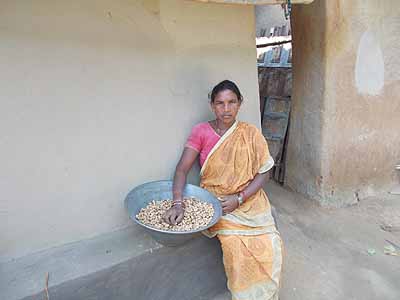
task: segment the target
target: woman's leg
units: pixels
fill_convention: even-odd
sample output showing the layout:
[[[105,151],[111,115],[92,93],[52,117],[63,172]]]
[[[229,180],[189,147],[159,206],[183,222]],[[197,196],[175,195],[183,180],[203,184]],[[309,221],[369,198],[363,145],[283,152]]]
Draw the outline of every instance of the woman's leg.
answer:
[[[236,235],[218,235],[222,247],[224,267],[228,280],[228,289],[231,291],[233,300],[274,300],[278,299],[279,285],[282,263],[282,245],[280,237],[277,233],[252,236]]]

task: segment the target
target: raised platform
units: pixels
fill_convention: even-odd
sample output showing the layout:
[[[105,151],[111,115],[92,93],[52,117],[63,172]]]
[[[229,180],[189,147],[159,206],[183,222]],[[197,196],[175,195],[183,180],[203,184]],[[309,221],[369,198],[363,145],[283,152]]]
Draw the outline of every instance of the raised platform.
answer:
[[[180,248],[172,248],[164,247],[156,243],[140,228],[136,226],[92,239],[48,250],[5,263],[0,266],[0,298],[10,300],[46,299],[44,292],[46,272],[49,272],[49,287],[50,299],[64,300],[81,299],[117,299],[121,300],[128,299],[211,299],[218,295],[226,293],[226,280],[223,268],[219,243],[216,239],[211,240],[205,237],[201,237]]]

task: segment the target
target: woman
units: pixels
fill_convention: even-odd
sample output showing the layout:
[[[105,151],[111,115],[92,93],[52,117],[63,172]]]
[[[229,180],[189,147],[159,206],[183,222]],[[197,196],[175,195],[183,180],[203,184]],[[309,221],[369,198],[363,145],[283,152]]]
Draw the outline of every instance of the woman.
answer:
[[[183,219],[185,207],[182,198],[182,192],[186,181],[186,177],[197,157],[200,156],[201,172],[201,187],[206,189],[220,199],[224,214],[219,222],[210,228],[206,233],[209,237],[217,236],[221,243],[223,254],[223,261],[228,281],[228,287],[234,300],[257,300],[278,299],[279,285],[282,261],[281,240],[274,223],[268,198],[262,188],[268,177],[268,172],[275,163],[269,153],[267,144],[261,133],[255,126],[236,120],[243,98],[237,86],[233,82],[225,80],[214,87],[211,93],[211,107],[215,115],[215,120],[198,124],[193,128],[175,172],[173,187],[173,207],[164,214],[164,220],[171,224],[177,224]]]

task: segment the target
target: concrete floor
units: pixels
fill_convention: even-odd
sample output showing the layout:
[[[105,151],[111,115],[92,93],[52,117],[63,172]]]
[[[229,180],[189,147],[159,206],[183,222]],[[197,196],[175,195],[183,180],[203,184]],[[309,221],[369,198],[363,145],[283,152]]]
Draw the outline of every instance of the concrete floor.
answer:
[[[280,300],[341,300],[345,299],[358,300],[400,300],[400,256],[390,256],[384,254],[384,247],[389,244],[384,239],[400,244],[400,196],[387,195],[383,198],[372,198],[361,200],[358,205],[340,209],[329,209],[320,207],[311,201],[270,181],[265,188],[270,199],[277,211],[277,222],[285,245],[284,265]],[[215,298],[214,300],[230,300],[230,294],[226,293]],[[373,255],[368,254],[369,248],[377,252]],[[392,232],[384,230],[380,227],[386,228]]]
[[[400,299],[400,256],[390,256],[384,254],[385,238],[400,245],[400,196],[385,196],[385,198],[371,198],[360,201],[358,205],[340,209],[329,209],[318,207],[311,201],[281,187],[273,183],[269,183],[265,188],[278,213],[278,224],[286,249],[281,294],[280,300],[302,299],[306,300],[323,299],[355,299],[364,300],[375,299],[396,300]],[[377,252],[373,255],[367,254],[368,249],[373,249]],[[381,226],[388,228],[393,232],[383,230]]]
[[[231,300],[225,286],[226,280],[223,271],[219,241],[200,238],[180,248],[167,248],[153,243],[138,226],[132,229],[57,249],[53,249],[14,261],[0,266],[0,299],[12,300],[17,299],[34,300],[45,299],[42,291],[44,272],[50,272],[50,299],[65,300],[81,299],[106,300],[144,299],[149,300],[179,299],[184,300]],[[358,205],[341,209],[321,208],[308,199],[270,182],[265,188],[277,212],[277,221],[285,246],[284,267],[280,300],[350,299],[369,300],[375,299],[400,300],[400,256],[384,255],[385,238],[400,245],[400,196],[391,196],[361,200]],[[369,255],[367,249],[375,249],[375,254]]]

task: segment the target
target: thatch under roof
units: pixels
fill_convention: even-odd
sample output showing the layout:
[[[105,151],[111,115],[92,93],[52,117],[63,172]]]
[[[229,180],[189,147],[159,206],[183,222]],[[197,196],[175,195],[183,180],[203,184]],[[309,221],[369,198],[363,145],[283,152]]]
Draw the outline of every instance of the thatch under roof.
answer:
[[[288,0],[191,0],[193,1],[204,2],[223,3],[230,4],[234,4],[261,5],[265,5],[269,4],[270,5],[283,4],[287,4]],[[291,0],[292,5],[293,4],[308,4],[314,1],[315,0]]]

